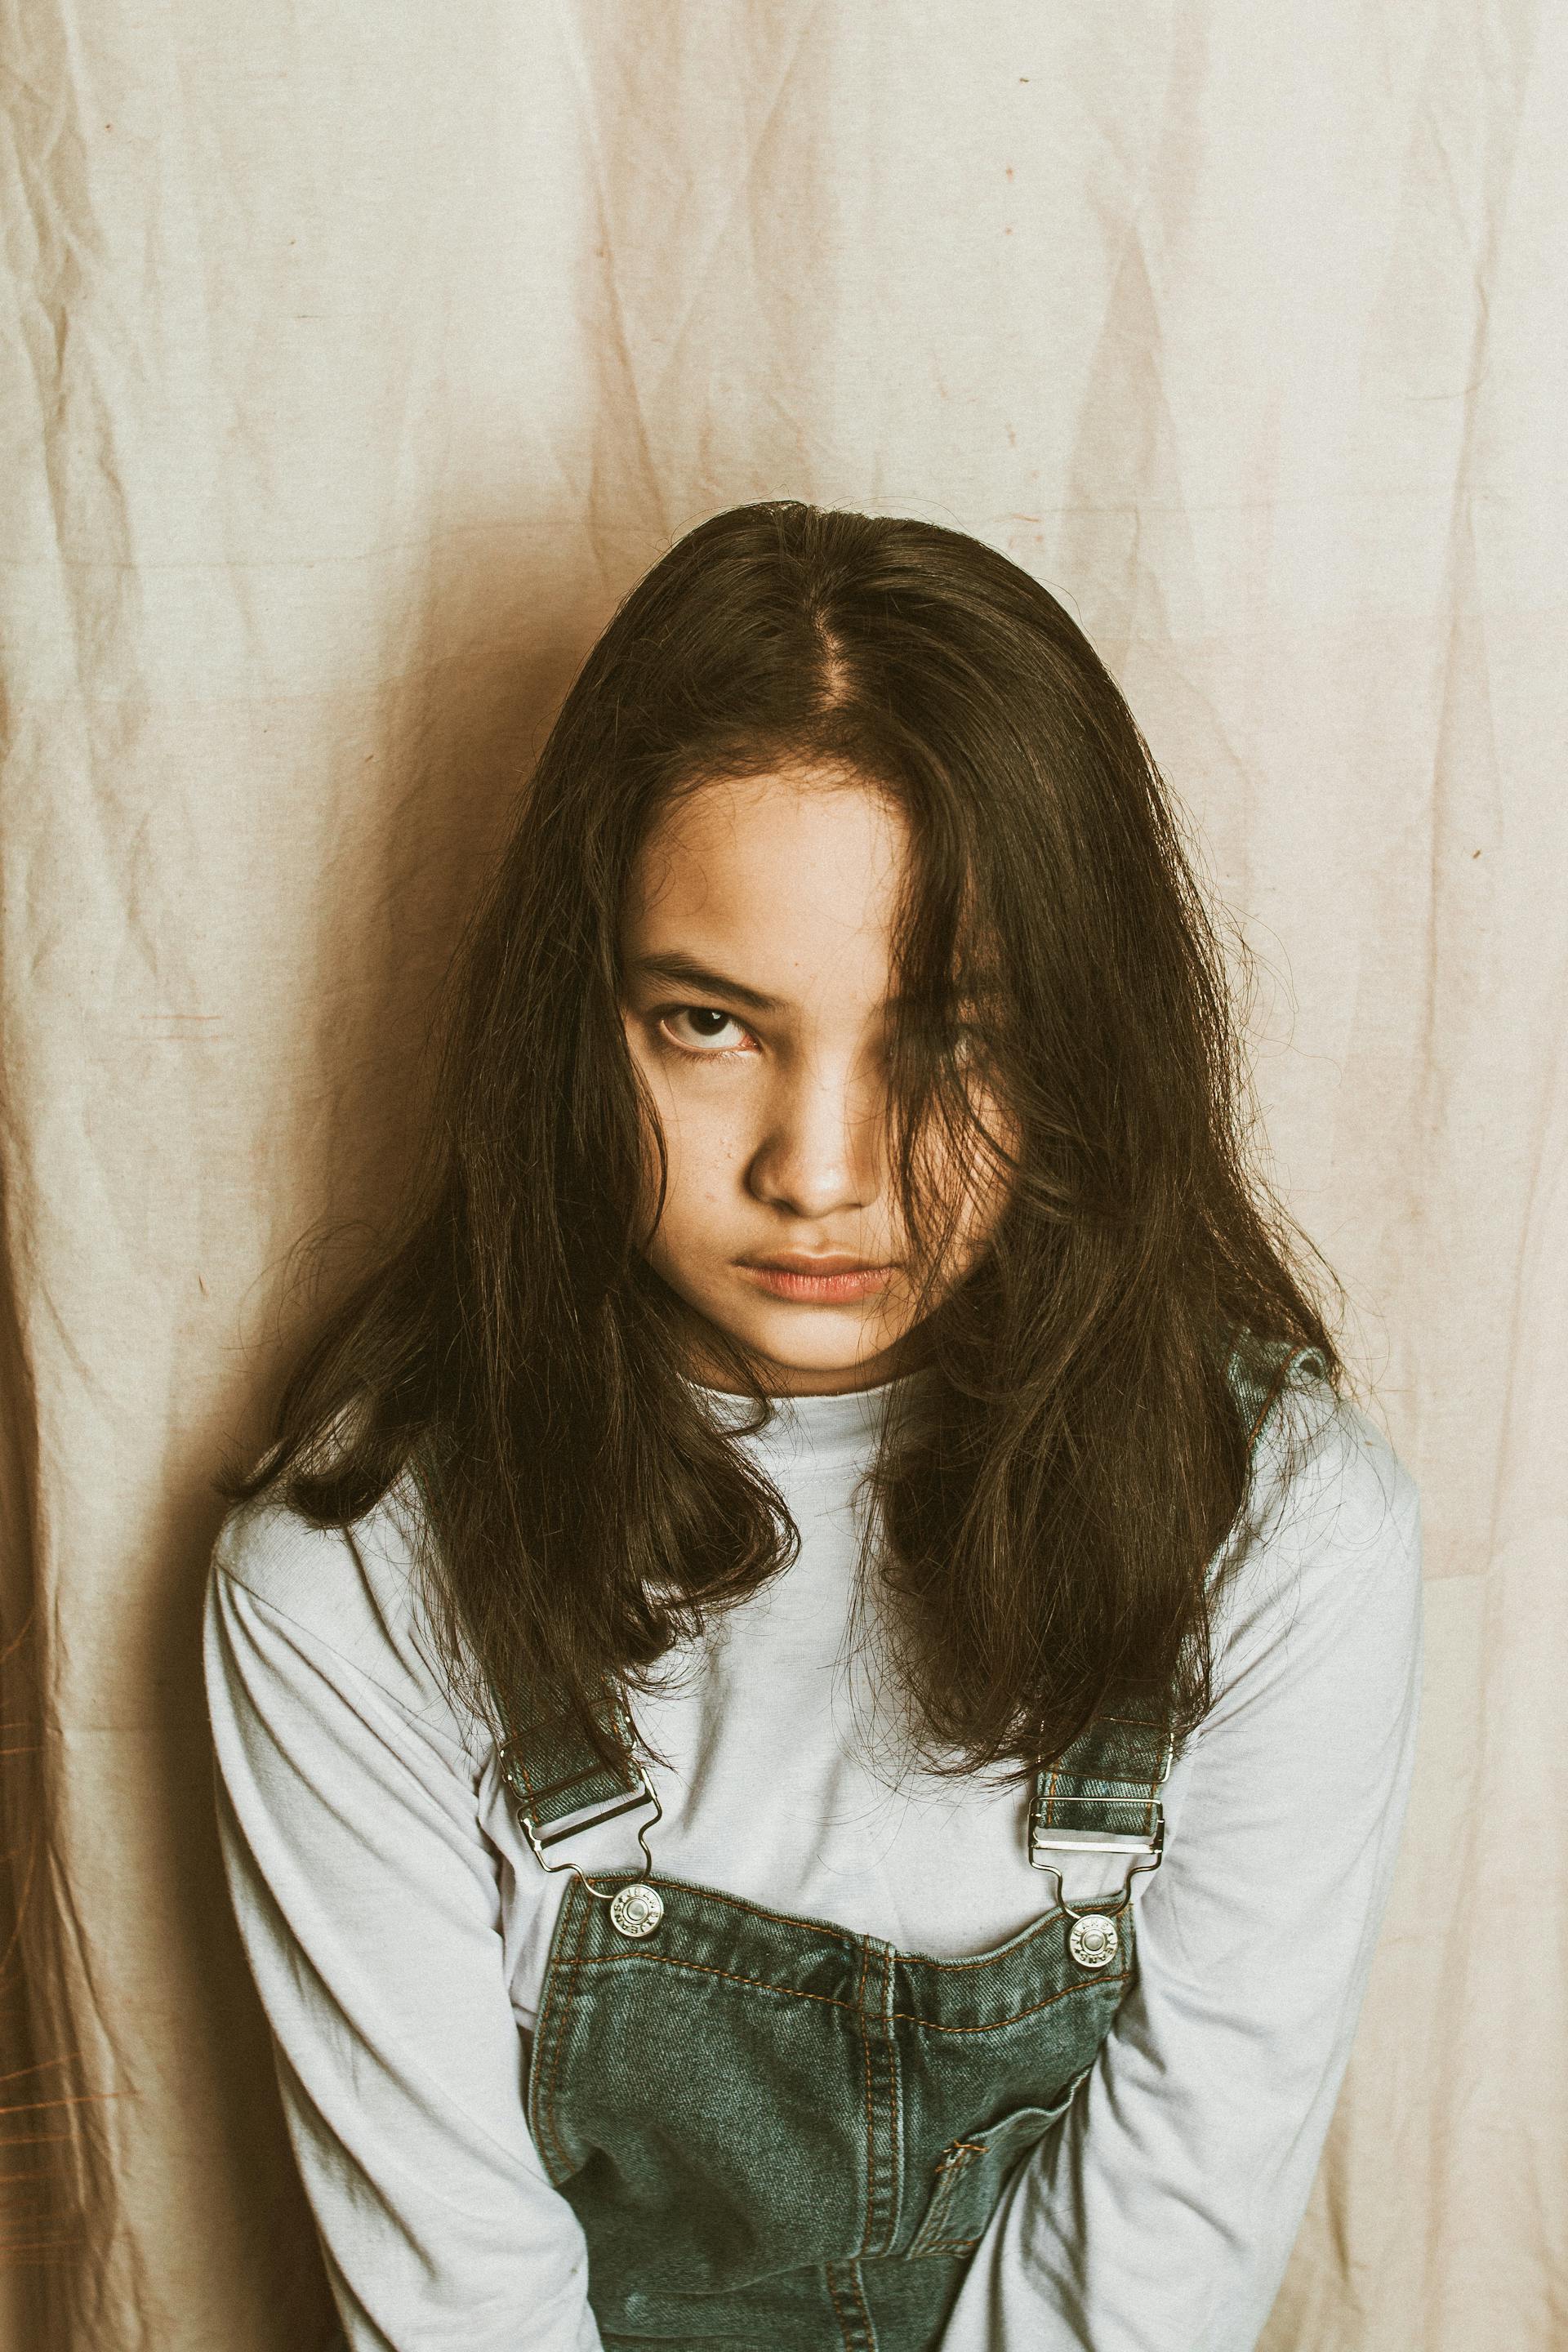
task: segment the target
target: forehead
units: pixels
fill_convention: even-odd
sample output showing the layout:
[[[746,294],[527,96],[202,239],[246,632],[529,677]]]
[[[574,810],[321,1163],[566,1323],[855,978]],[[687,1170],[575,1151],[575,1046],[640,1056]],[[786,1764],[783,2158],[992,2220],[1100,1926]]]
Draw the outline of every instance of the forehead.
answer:
[[[652,829],[636,864],[623,912],[622,950],[627,964],[673,950],[744,978],[752,987],[784,1002],[831,985],[880,993],[886,985],[895,916],[908,863],[907,822],[888,793],[855,778],[792,772],[706,782],[680,799]]]

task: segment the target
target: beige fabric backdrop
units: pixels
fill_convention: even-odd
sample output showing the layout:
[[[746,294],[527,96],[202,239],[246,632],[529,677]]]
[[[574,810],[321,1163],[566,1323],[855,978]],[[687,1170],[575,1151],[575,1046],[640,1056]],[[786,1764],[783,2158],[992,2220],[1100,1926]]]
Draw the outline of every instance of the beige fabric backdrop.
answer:
[[[0,0],[8,63],[0,518],[8,722],[3,824],[4,1511],[10,1832],[33,2010],[4,2132],[11,2351],[296,2352],[320,2340],[323,2292],[216,1860],[195,1631],[219,1450],[254,1436],[288,1326],[281,1253],[314,1216],[386,1199],[418,1110],[413,1046],[457,921],[542,720],[615,598],[682,527],[742,497],[780,492],[945,519],[1003,546],[1068,600],[1123,682],[1264,961],[1258,1068],[1281,1184],[1350,1286],[1352,1346],[1424,1491],[1430,1573],[1428,1694],[1413,1820],[1357,2052],[1268,2352],[1476,2352],[1563,2343],[1562,1862],[1565,1313],[1563,363],[1568,18],[1534,0],[1200,0],[1068,7],[1043,0],[464,0],[464,5]]]

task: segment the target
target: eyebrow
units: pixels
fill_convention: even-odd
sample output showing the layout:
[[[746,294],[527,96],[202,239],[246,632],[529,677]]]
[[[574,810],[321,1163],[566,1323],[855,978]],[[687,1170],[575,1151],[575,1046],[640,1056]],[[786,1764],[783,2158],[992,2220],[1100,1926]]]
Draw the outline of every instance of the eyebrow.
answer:
[[[783,1009],[783,1001],[762,992],[721,973],[683,950],[672,950],[663,953],[647,955],[632,960],[628,975],[635,980],[660,980],[677,985],[688,985],[706,994],[726,996],[760,1013],[773,1013]],[[889,999],[890,1004],[900,1003],[903,999]]]
[[[634,978],[689,985],[705,993],[727,996],[759,1013],[771,1013],[781,1010],[781,1001],[723,975],[686,952],[676,950],[662,954],[639,957],[631,963],[630,971]]]

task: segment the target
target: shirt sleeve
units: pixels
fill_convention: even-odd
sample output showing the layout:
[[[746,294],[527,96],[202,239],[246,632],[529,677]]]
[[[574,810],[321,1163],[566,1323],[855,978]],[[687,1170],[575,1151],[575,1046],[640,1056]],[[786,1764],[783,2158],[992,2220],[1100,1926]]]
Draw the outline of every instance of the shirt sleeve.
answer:
[[[1307,2200],[1345,2065],[1392,1875],[1410,1780],[1420,1681],[1420,1525],[1417,1489],[1368,1420],[1342,1403],[1321,1427],[1271,1528],[1236,1577],[1220,1660],[1219,1693],[1195,1739],[1182,1812],[1136,1909],[1137,1980],[1068,2115],[1009,2185],[973,2258],[942,2342],[950,2352],[1252,2352],[1271,2308]]]
[[[576,2215],[544,2177],[526,2121],[524,2048],[504,1977],[495,1861],[478,1823],[474,1780],[450,1715],[406,1689],[396,1694],[242,1579],[220,1542],[207,1591],[205,1649],[224,1860],[242,1939],[272,2029],[283,2105],[351,2352],[600,2352],[588,2301],[586,2253]],[[347,1538],[310,1532],[307,1541],[339,1548],[326,1570],[341,1571]]]

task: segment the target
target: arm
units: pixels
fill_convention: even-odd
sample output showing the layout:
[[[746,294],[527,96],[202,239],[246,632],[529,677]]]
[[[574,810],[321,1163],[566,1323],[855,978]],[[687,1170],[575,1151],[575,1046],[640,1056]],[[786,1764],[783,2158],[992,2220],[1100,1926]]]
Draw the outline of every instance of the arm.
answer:
[[[1344,2069],[1391,1879],[1412,1768],[1419,1683],[1419,1509],[1415,1487],[1368,1422],[1342,1406],[1318,1437],[1284,1510],[1238,1575],[1222,1629],[1217,1698],[1201,1729],[1164,1863],[1136,1907],[1139,1976],[1079,2100],[1007,2190],[975,2254],[942,2342],[951,2352],[1251,2352],[1269,2313],[1305,2205]]]
[[[600,2339],[586,2302],[586,2254],[575,2216],[544,2178],[524,2118],[524,2048],[505,1983],[494,1861],[477,1824],[473,1775],[451,1716],[433,1685],[425,1694],[363,1606],[352,1546],[276,1517],[249,1520],[215,1560],[205,1623],[207,1687],[217,1762],[219,1823],[230,1889],[247,1954],[273,2031],[283,2104],[351,2352],[596,2352]],[[286,1611],[289,1579],[268,1567],[279,1546],[302,1553],[315,1591],[348,1596],[351,1660]],[[386,1675],[364,1671],[366,1629],[385,1646]]]

